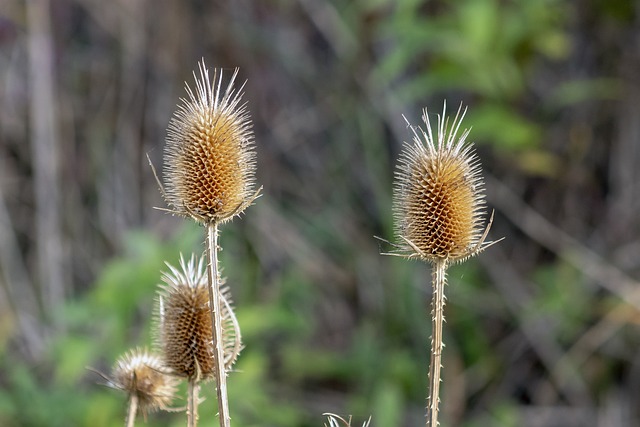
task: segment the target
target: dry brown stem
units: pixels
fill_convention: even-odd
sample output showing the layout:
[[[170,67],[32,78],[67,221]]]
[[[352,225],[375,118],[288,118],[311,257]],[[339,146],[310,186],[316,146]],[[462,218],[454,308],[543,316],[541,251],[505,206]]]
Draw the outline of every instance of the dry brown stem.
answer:
[[[207,234],[206,240],[208,263],[207,267],[209,287],[209,297],[212,316],[212,326],[214,353],[214,360],[215,368],[214,375],[216,383],[216,389],[220,422],[221,427],[230,427],[230,417],[228,403],[226,376],[226,372],[224,360],[224,350],[222,320],[222,305],[220,295],[220,290],[218,260],[217,254],[218,248],[218,224],[214,222],[206,226]]]
[[[129,397],[129,401],[127,415],[125,421],[125,427],[133,427],[135,424],[135,418],[137,413],[139,398],[136,393],[132,393]]]
[[[444,318],[443,312],[445,303],[444,289],[446,284],[446,279],[447,259],[442,259],[435,263],[432,270],[432,284],[433,288],[432,311],[432,322],[431,355],[429,377],[429,395],[427,403],[428,407],[427,416],[427,426],[438,426],[439,402],[439,395],[441,376],[443,341],[443,335],[442,330]]]
[[[198,419],[198,408],[199,400],[198,396],[199,392],[199,386],[197,377],[193,377],[188,380],[187,399],[187,427],[196,427]]]

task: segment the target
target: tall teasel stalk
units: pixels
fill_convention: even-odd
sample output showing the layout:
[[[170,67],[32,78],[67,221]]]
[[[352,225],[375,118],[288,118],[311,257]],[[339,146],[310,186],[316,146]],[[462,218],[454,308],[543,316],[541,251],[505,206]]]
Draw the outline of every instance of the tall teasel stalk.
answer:
[[[197,260],[194,254],[188,262],[181,256],[179,269],[167,263],[169,271],[162,274],[163,283],[158,293],[156,319],[156,343],[163,358],[164,365],[169,372],[177,377],[186,378],[188,383],[187,408],[188,427],[196,427],[198,417],[198,394],[200,383],[214,378],[217,371],[217,361],[213,358],[212,327],[207,275],[204,257]],[[230,369],[242,349],[240,329],[232,307],[228,288],[222,287],[220,295],[221,305],[223,364],[225,370]]]
[[[144,349],[136,348],[118,358],[112,370],[111,377],[99,373],[107,382],[107,386],[126,392],[129,397],[128,409],[125,423],[125,427],[133,427],[136,415],[138,411],[142,413],[145,419],[148,413],[160,409],[167,410],[173,399],[177,389],[178,380],[167,373],[161,358]]]
[[[206,228],[206,242],[209,301],[212,313],[212,323],[215,369],[214,373],[217,389],[220,423],[222,427],[230,427],[225,364],[218,362],[224,359],[222,317],[223,305],[220,296],[220,276],[218,262],[218,226],[241,214],[258,196],[260,189],[254,191],[255,155],[251,120],[245,104],[241,101],[244,84],[237,89],[233,86],[239,70],[235,70],[225,88],[223,88],[223,71],[214,70],[212,81],[203,60],[199,64],[199,77],[194,73],[196,85],[195,92],[186,84],[188,98],[182,99],[168,127],[164,159],[165,198],[173,213],[194,219]]]
[[[427,404],[427,426],[438,426],[441,357],[443,347],[442,330],[445,299],[446,270],[452,263],[461,262],[485,249],[494,243],[485,241],[492,222],[493,216],[484,230],[485,203],[480,164],[472,145],[466,141],[469,133],[468,129],[457,135],[466,111],[461,105],[450,127],[444,104],[442,116],[438,116],[437,130],[434,136],[426,108],[422,116],[427,130],[409,125],[413,133],[413,143],[405,143],[396,171],[393,198],[393,210],[397,243],[390,255],[421,259],[431,264],[433,288],[431,354],[429,373],[429,394]]]

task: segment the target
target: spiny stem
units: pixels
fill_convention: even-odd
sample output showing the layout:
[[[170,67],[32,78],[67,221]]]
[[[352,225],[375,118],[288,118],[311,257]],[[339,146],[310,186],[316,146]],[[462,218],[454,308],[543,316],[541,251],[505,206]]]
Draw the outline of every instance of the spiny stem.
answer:
[[[443,311],[445,303],[444,290],[446,279],[447,260],[444,258],[436,261],[433,266],[432,275],[433,296],[432,303],[432,323],[431,356],[429,374],[429,395],[427,405],[427,426],[437,427],[438,423],[441,358],[443,346],[442,332],[443,320],[444,320]]]
[[[218,248],[217,242],[218,238],[218,225],[215,221],[207,225],[207,237],[206,241],[208,261],[207,272],[208,270],[209,298],[210,306],[212,314],[212,329],[214,352],[214,360],[215,366],[214,375],[217,388],[217,395],[220,425],[222,427],[230,427],[230,417],[228,403],[224,354],[222,335],[222,318],[218,264],[217,252]]]
[[[135,419],[137,411],[138,405],[138,395],[135,393],[130,393],[129,404],[127,416],[125,420],[125,427],[134,427],[135,423]]]
[[[196,427],[198,419],[198,402],[199,386],[196,378],[190,378],[188,382],[187,399],[187,427]]]

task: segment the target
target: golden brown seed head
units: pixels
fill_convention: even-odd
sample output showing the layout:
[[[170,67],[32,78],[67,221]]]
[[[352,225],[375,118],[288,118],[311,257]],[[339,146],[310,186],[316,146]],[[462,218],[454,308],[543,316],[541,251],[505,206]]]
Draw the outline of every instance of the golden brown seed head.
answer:
[[[241,102],[243,85],[237,90],[233,88],[238,69],[234,73],[223,92],[222,85],[222,71],[214,69],[212,82],[209,78],[209,73],[203,61],[199,63],[200,79],[194,74],[196,85],[195,92],[186,84],[189,99],[183,99],[168,127],[164,159],[164,172],[167,202],[177,214],[194,218],[198,222],[206,223],[226,221],[241,213],[254,199],[255,156],[251,121],[245,104]]]
[[[426,109],[423,116],[427,131],[413,127],[413,143],[406,143],[397,167],[393,201],[396,233],[399,243],[399,253],[408,257],[416,257],[432,262],[445,259],[450,262],[461,261],[489,245],[483,241],[482,219],[484,211],[483,183],[480,166],[471,143],[465,142],[470,130],[465,130],[458,139],[457,133],[466,111],[460,107],[449,129],[445,106],[442,116],[438,116],[437,142],[434,138]]]
[[[147,413],[160,409],[164,409],[168,407],[173,399],[176,391],[178,380],[167,374],[160,358],[143,349],[134,349],[124,355],[117,360],[112,371],[112,376],[109,380],[109,386],[122,390],[131,395],[137,395],[140,412],[146,417]]]
[[[179,269],[167,264],[171,272],[163,272],[163,284],[158,296],[157,341],[166,366],[176,376],[199,380],[207,380],[214,377],[215,366],[212,339],[212,325],[209,301],[207,275],[203,258],[197,261],[195,255],[187,262],[181,257]],[[232,308],[230,298],[224,289],[221,295],[222,306],[223,340],[226,370],[230,368],[237,358],[242,348],[240,330]]]

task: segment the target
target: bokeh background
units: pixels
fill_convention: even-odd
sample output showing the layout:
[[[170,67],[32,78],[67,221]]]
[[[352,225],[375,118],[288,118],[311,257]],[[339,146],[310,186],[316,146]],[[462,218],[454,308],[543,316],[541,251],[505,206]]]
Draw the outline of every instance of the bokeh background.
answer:
[[[386,248],[373,235],[392,240],[391,195],[393,172],[402,143],[412,137],[402,116],[417,126],[425,106],[434,120],[446,98],[450,112],[462,102],[470,108],[465,119],[484,169],[488,207],[496,212],[490,239],[506,238],[479,256],[451,270],[447,296],[442,400],[443,426],[640,426],[640,57],[640,3],[630,0],[268,0],[200,1],[159,0],[1,0],[0,13],[0,426],[120,426],[124,421],[125,396],[103,386],[88,366],[108,374],[115,359],[130,348],[150,344],[155,293],[165,261],[176,263],[180,254],[202,253],[203,233],[196,225],[154,209],[164,206],[146,156],[160,169],[167,124],[199,59],[230,71],[239,66],[253,120],[258,157],[258,180],[265,194],[240,218],[222,228],[222,264],[235,299],[246,347],[229,381],[234,426],[321,426],[324,412],[352,415],[357,426],[371,416],[376,427],[418,426],[424,423],[430,329],[430,275],[428,265],[380,255]],[[149,426],[184,426],[183,414],[156,413],[149,416]],[[201,408],[201,425],[215,425],[211,383]]]

